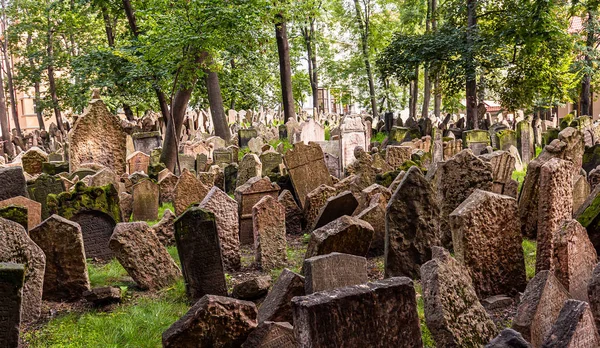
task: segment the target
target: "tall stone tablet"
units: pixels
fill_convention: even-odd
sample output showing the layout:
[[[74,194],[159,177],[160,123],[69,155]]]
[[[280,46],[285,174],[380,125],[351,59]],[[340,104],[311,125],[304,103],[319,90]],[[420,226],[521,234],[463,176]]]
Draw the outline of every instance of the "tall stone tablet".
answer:
[[[58,177],[51,176],[47,174],[41,174],[35,181],[31,182],[27,185],[27,190],[29,194],[29,198],[41,204],[41,219],[47,219],[51,215],[48,208],[47,201],[47,196],[50,194],[59,194],[65,191],[65,187],[62,180]]]
[[[303,213],[296,202],[292,194],[289,190],[283,190],[280,194],[278,198],[278,202],[284,206],[286,210],[286,233],[293,235],[300,235],[302,232],[302,227]]]
[[[7,167],[5,168],[0,168],[0,200],[3,200],[18,196],[28,197],[26,186],[26,181],[21,167]]]
[[[99,211],[83,211],[72,217],[71,220],[81,226],[85,250],[86,258],[110,259],[112,256],[112,252],[109,247],[108,243],[115,227],[116,223],[113,218],[109,215]]]
[[[345,215],[352,216],[358,206],[358,201],[351,191],[344,191],[335,196],[328,199],[320,210],[312,230],[319,228],[340,217]]]
[[[417,310],[416,295],[413,283],[408,277],[397,277],[365,284],[346,287],[328,291],[318,292],[307,296],[297,297],[292,300],[292,304],[294,316],[294,330],[298,348],[309,347],[317,348],[326,347],[423,347]]]
[[[294,144],[294,148],[288,151],[284,157],[284,161],[290,175],[291,180],[302,208],[304,208],[306,195],[318,187],[323,184],[331,187],[333,183],[325,162],[323,151],[318,144],[314,143],[306,145],[301,142]]]
[[[253,244],[254,242],[253,224],[252,217],[252,210],[255,204],[265,196],[272,196],[273,198],[277,198],[279,193],[279,185],[272,183],[268,177],[261,178],[259,177],[254,177],[249,180],[243,185],[239,187],[235,190],[235,198],[238,203],[239,229],[239,233],[240,243],[244,245]]]
[[[256,253],[256,261],[259,267],[263,270],[270,270],[284,266],[287,259],[287,248],[285,224],[285,208],[277,200],[271,196],[264,196],[253,208],[253,224],[254,242]]]
[[[141,181],[133,186],[133,217],[134,221],[153,221],[157,219],[159,206],[159,186],[149,179]]]
[[[214,214],[198,207],[193,207],[183,212],[185,213],[175,220],[175,237],[181,263],[182,272],[186,283],[186,291],[191,300],[197,300],[207,294],[223,296],[227,296],[227,290],[221,252],[221,246]]]
[[[0,347],[10,348],[19,346],[19,342],[21,315],[22,289],[24,280],[25,268],[23,264],[7,263],[0,263]]]
[[[305,260],[303,267],[305,278],[305,290],[306,294],[311,294],[315,292],[330,290],[347,286],[364,284],[368,281],[367,268],[367,260],[363,257],[353,255],[338,253],[332,253],[330,254],[312,257]]]
[[[184,169],[173,191],[173,201],[175,212],[177,216],[181,215],[192,204],[201,202],[210,190],[190,172]]]

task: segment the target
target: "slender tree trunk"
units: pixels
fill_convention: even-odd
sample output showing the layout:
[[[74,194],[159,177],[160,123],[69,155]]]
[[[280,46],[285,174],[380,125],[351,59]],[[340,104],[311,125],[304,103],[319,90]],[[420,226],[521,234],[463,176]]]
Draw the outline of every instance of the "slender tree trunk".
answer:
[[[582,78],[581,86],[580,103],[580,115],[590,115],[591,83],[591,78],[590,74],[586,73]],[[594,30],[589,29],[587,34],[586,45],[586,50],[590,51],[594,49]],[[588,9],[588,26],[591,26],[595,19],[592,11]],[[585,55],[586,66],[589,68],[591,67],[591,57],[587,51]]]
[[[173,99],[171,121],[167,123],[167,128],[163,145],[163,149],[161,154],[160,161],[165,164],[166,168],[175,174],[175,168],[178,162],[178,154],[179,140],[186,110],[194,87],[190,87],[179,89],[175,94]]]
[[[232,110],[235,110],[236,94],[237,94],[235,90],[234,90],[231,97],[230,106],[229,108]],[[236,65],[235,64],[235,60],[233,59],[230,60],[230,65],[232,70],[235,70]]]
[[[215,135],[220,137],[227,141],[231,140],[231,136],[227,122],[226,116],[224,110],[218,75],[215,71],[206,71],[206,84],[214,129]]]
[[[22,132],[20,127],[19,118],[16,102],[15,91],[13,83],[12,70],[12,65],[9,57],[8,48],[8,39],[6,34],[7,26],[7,21],[5,7],[6,3],[5,0],[2,0],[2,31],[4,38],[2,42],[3,46],[3,52],[7,77],[8,91],[10,95],[11,108],[13,119],[15,123],[15,127],[19,136],[22,136]]]
[[[63,125],[60,107],[58,101],[54,72],[53,49],[53,34],[49,18],[48,19],[47,46],[47,54],[48,64],[47,69],[48,75],[49,91],[51,96],[54,112],[56,119],[58,128],[61,132],[65,130]]]
[[[130,0],[122,0],[125,12],[126,15],[128,20],[130,29],[135,37],[137,38],[138,34],[139,34],[137,25],[134,11],[132,6]]]
[[[316,48],[313,41],[315,33],[314,22],[314,18],[309,18],[310,24],[308,28],[304,28],[303,31],[307,52],[308,68],[309,72],[309,76],[313,101],[313,107],[318,109],[319,111],[323,111],[319,107],[318,92],[318,82],[317,63]]]
[[[371,103],[372,113],[374,118],[378,116],[374,80],[369,57],[368,41],[369,37],[369,14],[365,13],[363,18],[362,10],[358,0],[354,0],[355,7],[359,29],[361,37],[361,48],[363,57],[368,79],[369,87],[369,91]]]
[[[8,124],[8,115],[6,105],[6,99],[5,97],[3,75],[4,74],[0,73],[0,126],[2,133],[2,137],[4,148],[4,150],[12,159],[15,155],[14,150],[11,140],[11,133],[10,128]]]
[[[415,69],[415,80],[414,78],[413,83],[412,95],[411,97],[413,101],[412,106],[411,115],[412,113],[413,118],[417,119],[417,110],[419,91],[419,66],[417,65]]]
[[[440,86],[439,78],[439,74],[436,70],[434,80],[434,114],[438,119],[441,115],[441,106],[442,96]],[[437,0],[431,0],[431,19],[432,31],[435,32],[437,31]]]
[[[467,129],[477,129],[478,127],[477,112],[478,114],[477,105],[477,88],[473,46],[473,33],[476,29],[476,8],[477,0],[467,0],[468,19],[467,38],[466,69],[466,107],[467,119],[466,121]]]
[[[424,70],[424,82],[423,101],[422,114],[422,118],[427,118],[429,109],[431,93],[431,85],[429,75],[429,69],[425,63]],[[431,16],[431,1],[427,0],[427,9],[426,28],[426,32],[430,32]]]
[[[293,95],[292,82],[291,68],[289,54],[289,45],[287,35],[286,23],[282,14],[278,14],[276,17],[275,31],[278,50],[280,71],[280,77],[282,94],[282,98],[284,114],[284,119],[286,122],[290,119],[295,119],[295,104]]]
[[[34,62],[33,58],[29,57],[28,59],[31,71],[35,75],[34,90],[34,96],[35,110],[40,130],[45,130],[45,124],[43,116],[42,108],[40,107],[41,103],[40,78],[40,74]],[[28,33],[27,40],[27,45],[31,45],[32,39],[31,33]]]

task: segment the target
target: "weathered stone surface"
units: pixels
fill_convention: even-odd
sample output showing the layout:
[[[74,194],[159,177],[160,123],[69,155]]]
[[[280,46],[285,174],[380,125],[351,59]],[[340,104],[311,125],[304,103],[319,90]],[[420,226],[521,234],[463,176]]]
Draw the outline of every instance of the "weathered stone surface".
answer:
[[[365,257],[339,253],[332,253],[330,254],[312,257],[304,260],[303,269],[305,277],[305,290],[306,294],[310,294],[321,291],[332,290],[337,288],[366,283],[368,281],[367,270],[367,262]]]
[[[166,209],[163,214],[161,220],[156,224],[152,226],[152,229],[159,239],[161,243],[165,246],[175,245],[175,239],[174,235],[175,231],[174,226],[174,222],[176,218],[175,214],[168,209]]]
[[[27,323],[32,322],[38,319],[40,315],[46,258],[42,249],[32,241],[23,227],[15,222],[0,218],[0,262],[9,262],[25,264],[25,274],[22,299],[21,312],[21,321]]]
[[[110,259],[112,256],[112,252],[108,245],[109,240],[116,224],[115,220],[107,214],[97,211],[84,211],[70,218],[70,220],[80,225],[83,236],[86,258]]]
[[[258,313],[258,318],[259,324],[266,321],[289,322],[293,322],[291,302],[292,298],[305,295],[305,278],[285,268],[275,282],[273,287],[260,307]]]
[[[551,264],[557,278],[569,292],[572,298],[579,300],[588,302],[588,285],[597,262],[597,255],[595,250],[587,235],[586,230],[575,220],[564,220],[558,228],[553,234],[553,258]]]
[[[22,196],[17,196],[4,200],[0,201],[0,208],[11,206],[19,206],[23,207],[27,209],[27,228],[30,230],[41,223],[41,212],[42,206],[40,203]]]
[[[121,192],[120,194],[119,192],[119,204],[121,213],[121,217],[122,215],[124,221],[130,221],[133,210],[133,196],[130,194],[125,192]]]
[[[305,259],[315,256],[328,254],[334,252],[344,253],[353,255],[366,256],[373,238],[374,230],[368,223],[357,218],[348,216],[343,216],[312,232],[306,253]]]
[[[589,196],[591,192],[591,187],[587,180],[585,175],[578,175],[573,177],[573,212],[577,211]]]
[[[159,186],[149,179],[143,180],[133,186],[133,217],[134,221],[152,221],[157,220],[159,204]]]
[[[255,277],[243,282],[238,284],[233,287],[232,297],[243,300],[250,300],[250,301],[259,299],[267,295],[269,289],[271,285],[271,277],[267,275],[268,276],[261,276]]]
[[[266,271],[281,267],[285,265],[287,257],[286,251],[287,247],[285,225],[285,207],[278,202],[277,199],[270,196],[265,196],[252,208],[254,241],[256,253],[256,262],[261,269]]]
[[[386,222],[385,245],[385,277],[402,276],[407,276],[411,278],[420,278],[420,266],[431,259],[431,247],[441,245],[439,224],[440,218],[440,212],[433,188],[417,167],[411,167],[408,171],[395,191],[387,206],[385,217]]]
[[[192,204],[201,202],[210,190],[192,174],[188,170],[184,170],[181,175],[174,189],[173,196],[173,202],[176,215],[179,216]]]
[[[382,193],[374,195],[369,205],[355,217],[368,223],[373,227],[374,231],[373,239],[370,246],[369,251],[369,256],[379,256],[384,254],[385,244],[386,222],[386,212],[388,201]]]
[[[121,302],[121,289],[117,287],[102,287],[98,288],[94,288],[89,291],[85,292],[83,295],[86,301],[93,304],[94,306],[99,307]]]
[[[292,194],[289,190],[283,190],[280,194],[277,201],[285,207],[285,212],[286,234],[296,235],[300,235],[302,232],[302,227],[303,213],[297,204]]]
[[[541,271],[529,282],[525,291],[521,298],[521,302],[514,318],[512,328],[522,334],[524,338],[531,343],[533,347],[540,347],[558,316],[564,302],[570,297],[567,291],[550,271]]]
[[[160,242],[158,238],[145,222],[133,222],[129,223],[121,223],[117,224],[111,237],[109,245],[115,256],[128,273],[142,289],[157,290],[172,284],[181,274],[179,269],[167,250]]]
[[[542,346],[545,348],[595,348],[600,346],[600,337],[596,329],[591,311],[587,302],[572,299],[566,301],[560,312],[558,317],[548,334]]]
[[[241,266],[240,259],[239,224],[238,217],[238,203],[217,187],[213,187],[199,205],[200,208],[212,212],[215,216],[221,247],[221,251],[225,270],[230,271],[239,270]]]
[[[76,300],[80,299],[90,288],[83,238],[80,225],[56,215],[52,215],[42,223],[30,231],[30,237],[42,250],[46,257],[46,263],[43,286],[43,298],[51,301]]]
[[[316,224],[321,210],[326,203],[329,198],[333,197],[337,194],[337,190],[330,186],[325,185],[321,185],[306,195],[304,203],[304,216],[306,223],[307,228],[312,228]],[[313,230],[308,230],[305,232],[309,233]]]
[[[595,323],[600,335],[600,263],[594,269],[592,276],[588,284],[588,296],[589,300],[590,308],[595,319]]]
[[[328,198],[324,205],[322,206],[316,219],[315,218],[315,223],[311,231],[319,228],[344,215],[352,216],[358,206],[358,201],[351,191],[344,191],[333,197]]]
[[[252,153],[249,153],[244,156],[239,164],[236,185],[236,187],[239,187],[246,183],[250,179],[256,177],[261,177],[262,169],[262,164],[258,156]]]
[[[395,169],[399,168],[403,163],[411,159],[411,155],[412,149],[410,146],[386,146],[386,161],[389,165]]]
[[[572,218],[572,186],[573,164],[569,161],[553,158],[545,163],[541,168],[540,173],[540,185],[538,214],[536,266],[536,273],[542,270],[552,269],[553,247],[552,245],[553,241],[552,235],[558,228],[563,220]]]
[[[467,149],[460,152],[446,162],[439,163],[431,181],[433,186],[437,193],[438,201],[440,205],[440,223],[441,239],[442,245],[450,250],[452,249],[452,238],[449,220],[449,215],[468,197],[477,189],[488,191],[492,191],[493,185],[492,167],[490,163],[485,162],[481,159],[475,156],[471,150]]]
[[[296,340],[294,336],[293,328],[291,324],[286,322],[275,322],[267,321],[259,324],[255,330],[251,333],[246,341],[242,346],[242,348],[267,348],[271,347],[290,348],[296,347]]]
[[[27,192],[26,185],[26,181],[21,167],[7,167],[5,168],[0,168],[0,200],[5,200],[14,197],[18,196],[29,197]]]
[[[135,151],[126,158],[127,173],[131,173],[140,172],[149,173],[148,168],[150,164],[150,156],[143,152],[139,151]]]
[[[192,207],[175,220],[175,237],[183,274],[186,284],[186,291],[191,300],[196,300],[208,294],[223,296],[227,295],[227,289],[221,253],[220,240],[217,230],[215,214],[197,207]]]
[[[356,285],[294,298],[292,302],[294,317],[294,330],[297,341],[298,347],[423,347],[417,310],[416,295],[413,283],[409,278],[403,277],[391,278],[362,285]]]
[[[497,329],[478,299],[471,279],[466,269],[450,255],[448,251],[442,248],[434,247],[432,254],[433,258],[421,267],[421,278],[423,289],[424,307],[426,321],[434,339],[439,347],[471,347],[482,346],[494,338],[497,333]]]
[[[526,286],[526,276],[520,229],[517,218],[518,214],[517,200],[509,197],[476,189],[465,201],[458,206],[450,216],[455,256],[458,261],[465,265],[473,281],[474,287],[480,299],[500,294],[513,295],[524,290]]]
[[[41,205],[41,218],[44,219],[48,218],[50,215],[47,204],[47,196],[50,194],[58,194],[66,190],[62,181],[59,177],[55,177],[45,174],[41,174],[35,181],[31,182],[27,185],[27,190],[29,194],[29,198],[40,203]]]
[[[23,154],[21,158],[22,165],[25,172],[31,175],[36,175],[42,173],[42,166],[44,162],[48,162],[48,155],[44,151],[37,147],[32,147]]]
[[[240,243],[243,244],[254,244],[254,238],[253,229],[252,210],[253,206],[261,199],[265,196],[272,196],[273,198],[277,198],[279,191],[279,186],[276,184],[271,182],[268,177],[260,178],[259,176],[251,179],[245,184],[239,187],[235,191],[235,197],[238,204],[239,227]]]
[[[484,347],[487,348],[532,348],[531,344],[530,344],[523,338],[521,334],[514,330],[509,328],[505,328],[496,338],[494,338],[491,342]]]
[[[179,179],[179,178],[172,173],[168,172],[164,177],[160,178],[158,182],[160,194],[160,202],[161,204],[174,201],[174,195],[175,187]]]
[[[19,346],[20,327],[21,317],[22,291],[25,272],[25,267],[23,264],[7,263],[0,263],[0,347],[5,347],[10,348]]]
[[[507,195],[505,188],[512,179],[512,174],[515,169],[515,159],[508,151],[496,151],[492,153],[480,156],[484,161],[489,162],[492,166],[493,187],[492,190],[494,193]]]
[[[304,208],[306,196],[312,191],[321,185],[333,186],[333,182],[326,166],[322,149],[318,144],[314,143],[307,145],[300,142],[294,144],[294,148],[288,151],[284,157],[284,161],[290,175],[291,180],[302,208]]]
[[[254,303],[220,296],[206,295],[196,302],[187,313],[164,332],[162,338],[163,348],[171,347],[175,348],[184,347],[240,347],[246,340],[251,332],[257,325],[256,317],[257,311]]]
[[[112,169],[118,175],[125,173],[126,167],[126,135],[119,121],[118,117],[110,113],[101,99],[93,99],[82,115],[78,117],[68,135],[69,141],[69,156],[70,172],[73,172],[80,168],[87,163],[96,163]]]

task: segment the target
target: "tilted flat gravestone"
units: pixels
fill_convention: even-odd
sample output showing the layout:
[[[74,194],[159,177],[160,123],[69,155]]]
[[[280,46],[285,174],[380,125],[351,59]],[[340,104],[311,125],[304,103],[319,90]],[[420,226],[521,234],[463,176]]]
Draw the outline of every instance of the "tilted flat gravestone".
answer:
[[[296,347],[296,341],[294,335],[293,328],[291,324],[287,322],[276,322],[269,321],[260,323],[254,331],[249,335],[247,340],[242,346],[242,348],[267,348],[271,347],[274,348],[281,347],[279,348]]]
[[[403,277],[391,278],[362,285],[356,285],[294,298],[292,302],[294,317],[294,330],[298,348],[307,347],[319,348],[324,347],[419,347],[423,346],[417,309],[416,294],[413,283],[409,278]]]
[[[292,298],[305,295],[305,278],[285,268],[276,281],[264,301],[261,305],[258,312],[258,318],[259,324],[266,321],[287,322],[293,322],[291,302]]]
[[[522,238],[518,221],[517,201],[510,197],[480,190],[476,190],[450,214],[450,222],[452,230],[454,250],[456,259],[466,267],[473,281],[474,287],[480,299],[500,294],[513,295],[524,290],[526,286],[526,278],[525,265],[522,246]]]
[[[318,144],[312,144],[306,145],[300,142],[295,144],[293,149],[289,150],[284,157],[285,164],[289,171],[290,177],[300,203],[300,207],[304,208],[305,204],[306,195],[318,187],[323,184],[329,186],[334,185],[324,160],[324,156],[323,151]]]
[[[47,300],[58,301],[69,301],[81,299],[84,292],[89,291],[90,287],[82,232],[80,226],[76,223],[56,215],[52,216],[30,231],[30,237],[44,252],[46,256],[46,266],[44,275],[43,298]]]
[[[112,256],[112,252],[110,249],[108,244],[116,223],[109,215],[98,211],[83,211],[72,217],[71,221],[75,222],[81,226],[85,250],[86,258],[110,259]]]
[[[192,204],[201,202],[210,190],[192,174],[187,170],[184,169],[174,189],[173,196],[173,201],[176,215],[179,216]]]
[[[496,338],[494,338],[491,342],[484,347],[487,348],[532,348],[531,344],[530,344],[523,338],[521,334],[514,330],[509,328],[505,328]]]
[[[338,218],[345,215],[352,216],[358,206],[358,202],[355,196],[349,191],[344,191],[336,196],[329,198],[322,207],[316,220],[314,226],[311,230],[314,230],[321,227]]]
[[[307,230],[306,233],[309,233],[313,231],[321,210],[326,203],[329,198],[336,196],[337,192],[336,188],[329,186],[325,185],[321,185],[315,189],[307,194],[305,199],[304,208],[304,216],[306,223]]]
[[[595,348],[600,346],[600,337],[595,326],[593,317],[588,302],[571,299],[565,302],[560,312],[556,321],[549,332],[542,346],[544,348]]]
[[[441,245],[439,221],[440,217],[440,210],[437,203],[434,190],[418,168],[413,166],[407,172],[388,203],[385,218],[385,273],[386,277],[401,276],[407,276],[413,278],[420,278],[420,266],[431,259],[431,247]]]
[[[257,325],[257,311],[254,303],[221,296],[206,295],[193,305],[187,313],[164,332],[162,337],[163,348],[196,347],[240,347],[246,340],[251,332]]]
[[[192,207],[184,212],[180,217],[175,220],[175,237],[181,263],[182,272],[186,283],[186,291],[191,300],[198,300],[206,294],[224,296],[228,295],[221,253],[221,247],[214,214],[198,207]]]
[[[0,168],[0,200],[3,200],[18,196],[28,197],[26,186],[26,181],[21,167],[7,167],[5,168]]]
[[[273,196],[264,196],[259,202],[254,205],[252,214],[253,224],[254,242],[256,253],[256,261],[259,267],[263,270],[270,270],[284,266],[287,259],[287,246],[285,224],[285,209]]]
[[[530,281],[522,297],[515,316],[513,322],[512,328],[521,333],[526,340],[530,342],[535,347],[540,347],[551,329],[553,324],[558,317],[564,302],[571,297],[568,292],[550,271],[541,271]]]
[[[302,226],[303,212],[298,206],[292,194],[289,190],[283,190],[280,194],[278,198],[278,202],[284,206],[286,211],[285,212],[286,234],[296,235],[300,235],[302,232]]]
[[[2,208],[13,205],[16,206],[21,206],[27,208],[27,226],[28,230],[30,230],[41,223],[41,212],[42,206],[40,203],[22,196],[19,196],[0,201],[0,208]]]
[[[315,292],[330,290],[347,286],[363,284],[368,281],[367,270],[367,260],[363,257],[353,255],[338,253],[332,253],[330,254],[312,257],[305,260],[303,267],[305,278],[305,290],[306,294],[311,294]]]
[[[385,250],[386,228],[386,209],[388,202],[383,193],[377,193],[371,200],[370,204],[361,212],[355,217],[368,223],[373,227],[374,231],[373,239],[370,246],[369,251],[369,256],[379,256],[384,254]]]
[[[354,217],[347,216],[343,216],[312,232],[308,245],[305,258],[337,252],[361,256],[366,256],[368,252],[374,233],[373,228],[366,222]]]
[[[261,177],[256,177],[249,180],[243,185],[239,187],[235,190],[235,198],[238,203],[239,229],[239,235],[240,243],[243,245],[253,244],[254,240],[252,216],[252,207],[265,196],[272,196],[273,198],[277,198],[279,191],[279,186],[276,184],[271,182],[268,177],[260,178]]]
[[[423,289],[424,308],[426,322],[437,345],[441,347],[475,347],[485,345],[497,335],[497,329],[477,297],[472,281],[466,269],[447,252],[444,248],[434,247],[432,253],[433,258],[421,267],[421,278]]]
[[[34,322],[39,318],[41,310],[44,274],[46,259],[42,249],[33,242],[29,237],[26,230],[20,225],[14,222],[0,218],[0,262],[9,262],[25,264],[25,273],[22,300],[21,309],[21,318],[22,322],[27,323]]]
[[[24,280],[25,268],[23,264],[8,263],[0,263],[0,347],[7,348],[18,347],[19,343],[21,315],[22,289]]]
[[[135,150],[140,151],[148,155],[150,155],[154,149],[162,147],[162,138],[158,132],[139,132],[132,134],[132,138]]]
[[[238,207],[237,202],[217,187],[213,187],[199,205],[199,207],[215,214],[217,229],[221,245],[221,251],[223,259],[223,263],[226,271],[232,271],[239,270],[241,266],[240,257],[240,249],[238,217]]]
[[[157,219],[159,206],[159,186],[149,179],[141,181],[133,186],[133,217],[134,221],[153,221]]]

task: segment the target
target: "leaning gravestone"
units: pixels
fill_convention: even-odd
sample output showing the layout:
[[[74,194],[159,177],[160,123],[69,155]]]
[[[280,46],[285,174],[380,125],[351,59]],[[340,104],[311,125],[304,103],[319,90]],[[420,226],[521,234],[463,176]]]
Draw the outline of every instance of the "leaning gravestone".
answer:
[[[28,197],[26,186],[26,181],[21,167],[8,167],[6,168],[0,168],[0,200],[3,200],[18,196]]]
[[[292,302],[294,317],[294,330],[299,348],[310,347],[319,348],[332,347],[419,347],[423,346],[417,309],[416,294],[413,283],[409,278],[403,277],[391,278],[362,285],[356,285],[294,298]]]
[[[495,338],[491,342],[484,347],[487,348],[532,348],[531,344],[530,344],[524,339],[520,333],[510,328],[506,328]]]
[[[173,191],[173,202],[176,215],[180,215],[192,204],[201,202],[210,190],[192,174],[187,170],[184,169]]]
[[[530,342],[535,347],[541,347],[544,340],[551,329],[553,324],[558,317],[563,304],[570,296],[568,292],[550,271],[541,271],[530,281],[524,293],[521,297],[521,302],[514,317],[512,328],[521,333],[526,340]]]
[[[543,348],[595,348],[600,346],[600,337],[596,329],[593,318],[588,302],[570,299],[566,301],[560,312],[558,317],[548,334],[543,344]]]
[[[280,347],[296,347],[296,341],[294,335],[293,328],[291,324],[287,322],[276,322],[268,321],[260,323],[254,331],[249,335],[247,341],[240,347],[245,348],[266,348],[271,347],[275,348]]]
[[[285,265],[287,256],[286,252],[287,248],[285,224],[285,209],[273,196],[264,196],[261,200],[254,205],[252,209],[254,244],[256,252],[256,261],[258,265],[262,270],[266,271],[281,267]]]
[[[450,216],[455,256],[458,261],[465,265],[472,279],[477,294],[481,299],[497,295],[513,295],[524,290],[526,286],[526,275],[522,244],[522,238],[518,221],[517,201],[510,197],[480,190],[475,190],[465,201],[458,206]]]
[[[81,227],[77,224],[57,215],[53,215],[30,231],[30,237],[43,251],[46,256],[46,264],[43,287],[43,298],[52,301],[75,301],[81,299],[84,293],[90,290],[90,286]]]
[[[235,190],[235,198],[238,204],[239,228],[239,237],[241,245],[254,244],[254,239],[252,213],[252,207],[265,196],[271,196],[276,199],[280,189],[278,185],[274,183],[272,183],[268,177],[261,178],[259,177],[251,178],[251,179],[243,185],[239,187]]]
[[[24,264],[6,263],[0,263],[0,347],[4,347],[9,348],[14,347],[18,347],[20,342],[19,338],[20,334],[21,310],[23,281],[25,273],[25,268]]]
[[[363,257],[353,255],[338,253],[332,253],[325,255],[317,256],[309,258],[304,261],[303,269],[305,277],[305,290],[306,294],[311,294],[315,292],[331,290],[338,288],[366,283],[368,281],[367,268],[367,260]]]
[[[386,228],[386,212],[388,201],[383,193],[379,193],[374,195],[369,204],[363,211],[356,215],[356,217],[370,224],[374,230],[374,235],[369,249],[369,256],[379,256],[384,254],[385,250]]]
[[[312,232],[310,238],[307,248],[305,259],[310,257],[328,254],[334,252],[344,253],[353,255],[366,256],[373,237],[374,231],[372,227],[366,222],[355,217],[343,216]]]
[[[185,280],[187,295],[193,300],[198,300],[206,294],[224,296],[228,295],[221,253],[221,247],[214,214],[198,207],[192,207],[184,212],[175,222],[175,237],[181,263],[182,272]]]
[[[466,269],[449,254],[448,250],[434,246],[432,254],[433,258],[421,267],[421,277],[423,289],[424,309],[427,326],[430,330],[435,341],[439,347],[476,347],[485,345],[497,335],[497,329],[477,297],[472,281]]]
[[[302,232],[302,225],[303,213],[296,202],[292,194],[289,190],[283,190],[280,194],[278,198],[278,202],[284,206],[286,211],[285,215],[286,233],[292,235],[300,235]]]
[[[355,161],[354,153],[354,149],[359,146],[366,149],[368,145],[366,138],[366,134],[365,127],[360,116],[346,116],[340,126],[340,137],[341,167],[345,168],[353,162]]]
[[[305,296],[305,278],[285,268],[276,281],[264,301],[259,308],[258,317],[259,324],[266,321],[285,322],[293,322],[291,303],[292,299],[297,296]]]
[[[307,194],[305,198],[304,209],[304,216],[306,223],[307,231],[305,232],[309,233],[315,228],[313,228],[316,223],[322,208],[326,204],[328,199],[336,196],[337,192],[336,188],[325,185],[321,185],[315,189]]]
[[[29,230],[36,226],[40,224],[41,220],[41,209],[42,207],[40,203],[30,199],[21,196],[17,196],[9,199],[0,201],[0,208],[11,206],[19,206],[23,207],[27,209],[27,229]]]
[[[133,186],[133,217],[134,221],[153,221],[157,219],[159,206],[159,186],[150,179],[146,179],[141,181]]]
[[[358,206],[358,201],[351,191],[344,191],[333,197],[328,198],[327,200],[320,210],[315,222],[314,226],[310,229],[311,231],[319,228],[344,215],[352,216]]]
[[[408,171],[388,203],[385,216],[385,277],[404,276],[419,278],[421,265],[431,259],[431,248],[441,245],[439,224],[440,210],[437,203],[434,190],[417,167],[413,166]]]
[[[110,239],[109,245],[115,256],[121,265],[126,269],[128,273],[141,288],[147,290],[157,290],[170,285],[174,283],[181,274],[179,269],[169,254],[167,250],[160,242],[158,238],[155,234],[145,222],[133,222],[129,223],[121,223],[117,224]]]
[[[331,187],[333,183],[324,160],[323,152],[320,146],[314,143],[307,145],[300,142],[295,144],[293,149],[289,150],[284,157],[285,164],[288,169],[290,177],[300,203],[300,207],[304,208],[307,194],[323,184]]]
[[[118,175],[125,173],[126,167],[126,135],[117,116],[111,114],[101,99],[93,99],[82,115],[78,117],[69,133],[69,156],[70,172],[74,172],[84,164],[89,163],[95,163],[100,164],[111,169]]]
[[[237,202],[217,187],[213,187],[199,205],[200,208],[211,212],[215,215],[217,230],[219,236],[224,267],[226,271],[235,271],[239,270],[241,266],[240,259],[239,224],[238,223],[238,211]]]
[[[26,230],[20,225],[14,222],[0,218],[0,262],[11,262],[25,264],[25,274],[22,299],[21,314],[22,322],[29,323],[35,321],[39,318],[41,311],[44,274],[46,259],[44,253],[41,248],[34,243],[29,237]]]

